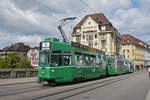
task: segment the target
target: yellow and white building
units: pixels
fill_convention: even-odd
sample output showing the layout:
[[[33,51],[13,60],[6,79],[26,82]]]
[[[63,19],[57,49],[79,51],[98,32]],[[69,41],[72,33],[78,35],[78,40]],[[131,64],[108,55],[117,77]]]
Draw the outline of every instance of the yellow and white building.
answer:
[[[106,55],[119,55],[120,45],[120,34],[113,26],[109,21],[104,15],[103,13],[99,13],[97,14],[93,14],[85,16],[79,23],[75,26],[72,34],[73,42],[80,42],[78,43],[83,44],[103,51],[106,52]]]
[[[135,66],[144,66],[144,51],[146,43],[145,43],[142,41],[136,38],[131,35],[127,34],[124,34],[120,36],[122,45],[121,46],[120,55],[121,55],[127,59],[133,62]]]

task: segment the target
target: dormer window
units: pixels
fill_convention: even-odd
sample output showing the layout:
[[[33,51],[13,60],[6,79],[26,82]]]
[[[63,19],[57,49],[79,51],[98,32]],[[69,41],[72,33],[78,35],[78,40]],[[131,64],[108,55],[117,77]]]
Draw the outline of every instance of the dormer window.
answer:
[[[81,29],[77,29],[76,31],[79,35],[80,30]]]
[[[90,25],[91,23],[89,20],[88,24]]]
[[[104,31],[106,30],[106,26],[101,26],[101,30]]]

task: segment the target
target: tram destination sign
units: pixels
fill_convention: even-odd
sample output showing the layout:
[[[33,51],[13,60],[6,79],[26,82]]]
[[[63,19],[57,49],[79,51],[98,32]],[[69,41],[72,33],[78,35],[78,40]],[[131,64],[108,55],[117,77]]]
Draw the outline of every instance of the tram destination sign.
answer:
[[[41,42],[40,45],[40,50],[47,50],[51,48],[51,43],[49,42]]]

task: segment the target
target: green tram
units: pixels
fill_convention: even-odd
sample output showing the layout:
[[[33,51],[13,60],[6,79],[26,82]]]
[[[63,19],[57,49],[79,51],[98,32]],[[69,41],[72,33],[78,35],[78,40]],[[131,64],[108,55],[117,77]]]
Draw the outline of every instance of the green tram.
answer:
[[[40,80],[41,81],[46,81],[49,83],[53,82],[57,83],[62,82],[71,82],[77,80],[90,79],[94,78],[98,78],[106,75],[106,64],[104,60],[105,56],[104,53],[99,50],[91,48],[90,47],[81,45],[82,44],[72,43],[73,44],[67,43],[59,42],[59,40],[55,38],[46,38],[40,43],[39,58],[38,77]]]
[[[113,75],[119,75],[127,73],[133,72],[133,66],[131,66],[131,62],[130,61],[120,57],[106,57],[105,60],[107,64],[106,67],[107,65],[106,69],[106,73],[108,76]]]
[[[114,75],[118,75],[131,72],[131,65],[129,61],[122,58],[114,57],[109,57],[105,56],[105,53],[99,50],[86,46],[76,43],[67,43],[59,42],[59,39],[53,38],[47,38],[40,42],[39,54],[39,58],[38,77],[40,81],[41,82],[46,81],[49,83],[54,83],[69,82],[82,80],[89,79],[98,78],[104,76]]]

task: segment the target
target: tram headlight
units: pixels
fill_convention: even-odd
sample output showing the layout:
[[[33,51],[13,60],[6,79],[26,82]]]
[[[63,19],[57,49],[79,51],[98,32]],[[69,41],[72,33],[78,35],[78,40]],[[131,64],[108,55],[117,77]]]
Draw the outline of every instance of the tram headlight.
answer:
[[[50,49],[50,45],[51,47],[50,42],[45,42],[43,43],[42,44],[42,50],[49,49]]]

